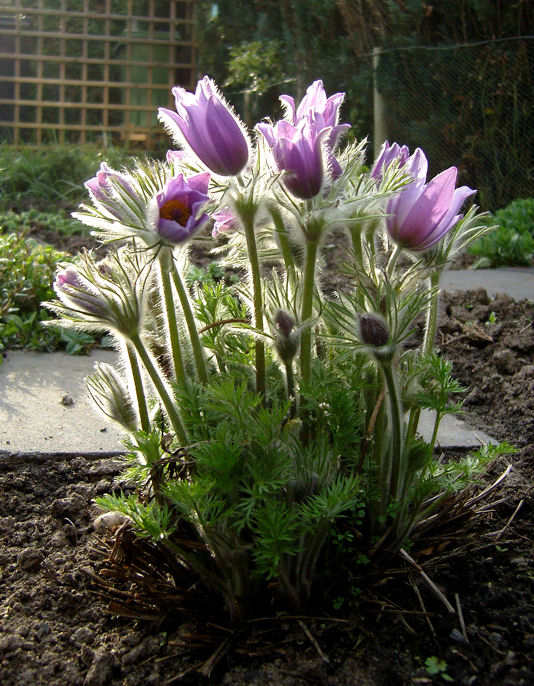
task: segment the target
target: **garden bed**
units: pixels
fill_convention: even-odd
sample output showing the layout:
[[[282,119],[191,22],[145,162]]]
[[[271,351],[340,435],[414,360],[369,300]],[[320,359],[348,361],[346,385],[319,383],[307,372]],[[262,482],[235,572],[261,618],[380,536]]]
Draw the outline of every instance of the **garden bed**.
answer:
[[[396,569],[357,603],[346,601],[341,609],[318,605],[309,617],[276,617],[250,623],[236,631],[226,625],[220,608],[213,607],[213,624],[117,617],[108,611],[110,596],[90,577],[103,567],[102,540],[94,532],[92,498],[107,491],[121,469],[118,459],[89,459],[51,455],[48,459],[4,459],[0,464],[0,558],[2,621],[0,625],[0,681],[6,686],[28,684],[169,684],[176,683],[373,685],[452,682],[458,684],[530,684],[534,677],[534,635],[532,518],[534,462],[534,303],[516,303],[503,296],[490,301],[483,290],[443,298],[439,346],[454,361],[456,377],[466,386],[466,419],[474,426],[517,446],[518,453],[510,458],[514,468],[488,502],[495,503],[462,541],[452,535],[410,552],[456,608],[454,615],[431,593],[418,570],[400,559],[393,562]],[[491,471],[494,478],[507,466],[503,458]],[[327,596],[328,589],[317,588],[318,596]]]

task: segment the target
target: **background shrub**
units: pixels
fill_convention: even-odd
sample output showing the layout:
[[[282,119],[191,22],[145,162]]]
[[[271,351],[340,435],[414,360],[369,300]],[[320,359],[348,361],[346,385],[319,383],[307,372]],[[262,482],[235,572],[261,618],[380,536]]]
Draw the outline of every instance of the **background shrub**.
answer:
[[[490,215],[487,221],[489,225],[497,225],[496,230],[484,236],[473,243],[469,250],[479,258],[474,266],[487,268],[507,265],[528,266],[534,264],[534,198],[516,200],[506,207],[497,211],[494,215]]]

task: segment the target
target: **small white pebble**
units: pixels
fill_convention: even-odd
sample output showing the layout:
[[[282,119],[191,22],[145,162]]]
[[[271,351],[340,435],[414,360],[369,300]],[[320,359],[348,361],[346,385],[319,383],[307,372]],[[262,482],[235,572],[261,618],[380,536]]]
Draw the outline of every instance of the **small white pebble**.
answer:
[[[101,533],[116,529],[129,519],[126,515],[118,512],[105,512],[97,517],[94,521],[94,527],[95,531]]]

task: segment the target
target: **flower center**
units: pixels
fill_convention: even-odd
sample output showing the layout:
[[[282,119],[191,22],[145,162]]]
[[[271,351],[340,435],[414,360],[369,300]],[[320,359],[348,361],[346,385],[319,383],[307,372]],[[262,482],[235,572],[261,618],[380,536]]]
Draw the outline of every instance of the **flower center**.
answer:
[[[177,199],[171,199],[164,203],[160,208],[160,218],[172,220],[185,227],[189,218],[191,217],[191,211],[184,203]]]

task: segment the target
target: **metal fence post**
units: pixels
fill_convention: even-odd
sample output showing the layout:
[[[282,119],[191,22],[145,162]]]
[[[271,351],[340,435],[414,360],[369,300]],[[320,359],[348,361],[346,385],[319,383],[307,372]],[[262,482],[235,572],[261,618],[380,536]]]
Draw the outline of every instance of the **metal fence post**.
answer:
[[[387,139],[385,115],[385,105],[384,100],[378,89],[377,78],[379,61],[381,48],[375,47],[373,50],[373,128],[374,154],[375,158],[378,156],[382,143]]]

